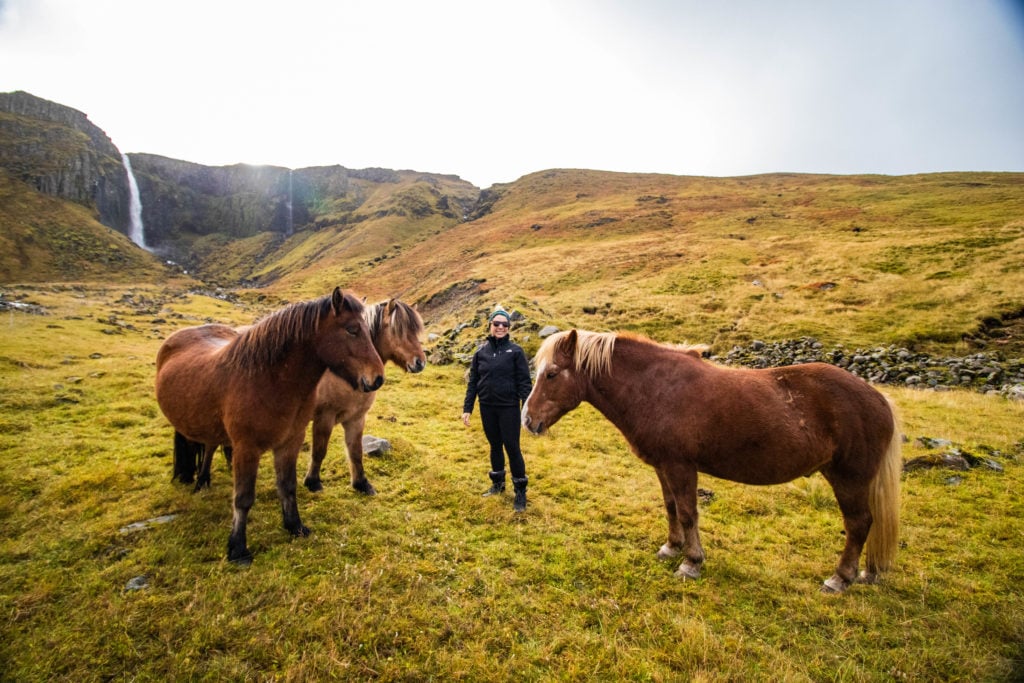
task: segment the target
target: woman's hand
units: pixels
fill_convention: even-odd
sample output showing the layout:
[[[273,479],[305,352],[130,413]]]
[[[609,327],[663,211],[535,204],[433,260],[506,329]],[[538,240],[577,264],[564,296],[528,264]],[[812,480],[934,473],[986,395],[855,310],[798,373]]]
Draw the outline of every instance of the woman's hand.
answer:
[[[464,424],[467,428],[470,424],[470,416],[471,414],[467,412],[468,413],[463,413],[461,419]]]

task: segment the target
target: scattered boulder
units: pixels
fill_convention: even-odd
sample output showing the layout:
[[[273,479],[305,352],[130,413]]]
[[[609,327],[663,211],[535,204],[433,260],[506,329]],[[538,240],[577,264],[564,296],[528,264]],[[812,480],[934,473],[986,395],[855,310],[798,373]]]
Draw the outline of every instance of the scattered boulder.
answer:
[[[135,577],[128,581],[125,587],[126,592],[141,590],[149,587],[148,578],[145,574]]]
[[[714,359],[725,364],[757,368],[766,368],[814,362],[823,362],[835,365],[876,384],[890,384],[938,390],[960,387],[986,393],[998,394],[1016,400],[1024,400],[1024,358],[1005,358],[997,352],[983,352],[961,357],[935,357],[893,345],[887,347],[848,350],[841,345],[827,348],[813,337],[802,338],[768,343],[756,339],[746,346],[736,346],[724,356]]]
[[[362,445],[364,454],[368,456],[382,456],[390,453],[393,449],[391,443],[385,439],[368,435],[364,435],[362,439]]]

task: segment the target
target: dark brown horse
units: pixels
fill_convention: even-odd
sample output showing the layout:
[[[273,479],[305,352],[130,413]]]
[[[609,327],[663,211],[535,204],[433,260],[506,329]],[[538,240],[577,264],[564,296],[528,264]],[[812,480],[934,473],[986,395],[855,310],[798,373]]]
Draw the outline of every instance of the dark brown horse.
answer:
[[[296,460],[315,406],[315,387],[328,368],[359,391],[372,392],[383,384],[383,363],[374,349],[359,300],[337,288],[331,295],[286,307],[241,332],[224,325],[207,325],[178,330],[163,343],[157,355],[156,396],[164,415],[185,439],[204,444],[206,463],[218,445],[233,448],[234,516],[228,543],[228,560],[243,562],[252,561],[246,542],[247,515],[254,501],[258,465],[261,454],[272,449],[284,527],[293,535],[304,536],[310,532],[301,522],[296,503]]]
[[[359,392],[330,372],[324,374],[317,388],[316,407],[313,420],[312,456],[304,482],[310,491],[322,491],[321,468],[334,427],[338,424],[343,425],[352,485],[356,490],[372,496],[377,492],[364,474],[362,440],[367,413],[375,402],[376,393]],[[423,323],[418,313],[411,307],[395,298],[366,307],[365,316],[374,346],[384,363],[391,361],[407,372],[417,373],[423,370],[426,362],[420,340],[423,330]]]
[[[896,415],[886,398],[864,381],[837,367],[818,363],[762,370],[724,368],[702,359],[697,351],[660,344],[632,335],[571,331],[550,336],[536,353],[537,381],[523,408],[523,425],[536,434],[542,433],[583,401],[590,403],[621,431],[637,456],[656,470],[662,490],[668,522],[668,539],[657,555],[663,559],[684,554],[676,575],[698,579],[705,557],[698,534],[697,487],[698,472],[737,482],[759,485],[779,484],[820,471],[835,492],[844,522],[847,540],[834,575],[824,582],[823,592],[842,592],[857,579],[862,548],[867,566],[859,580],[871,582],[892,564],[898,540],[901,460]]]

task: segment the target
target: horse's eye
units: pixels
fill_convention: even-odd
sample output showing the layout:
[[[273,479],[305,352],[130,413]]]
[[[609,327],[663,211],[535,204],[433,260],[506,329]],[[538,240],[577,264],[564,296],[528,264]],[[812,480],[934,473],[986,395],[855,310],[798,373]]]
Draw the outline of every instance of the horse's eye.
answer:
[[[351,325],[353,326],[348,326],[346,329],[349,334],[353,336],[357,336],[359,332],[359,327],[355,325]]]
[[[546,376],[549,379],[554,379],[559,373],[559,371],[555,369],[551,369],[547,371]]]

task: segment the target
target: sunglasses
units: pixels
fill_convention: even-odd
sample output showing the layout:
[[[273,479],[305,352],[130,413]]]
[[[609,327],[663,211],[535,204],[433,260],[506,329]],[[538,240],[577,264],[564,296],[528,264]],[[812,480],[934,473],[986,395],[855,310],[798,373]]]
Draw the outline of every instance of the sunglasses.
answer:
[[[498,321],[496,320],[491,322],[492,326],[501,327],[505,327],[505,328],[509,327],[509,322],[503,321]]]

